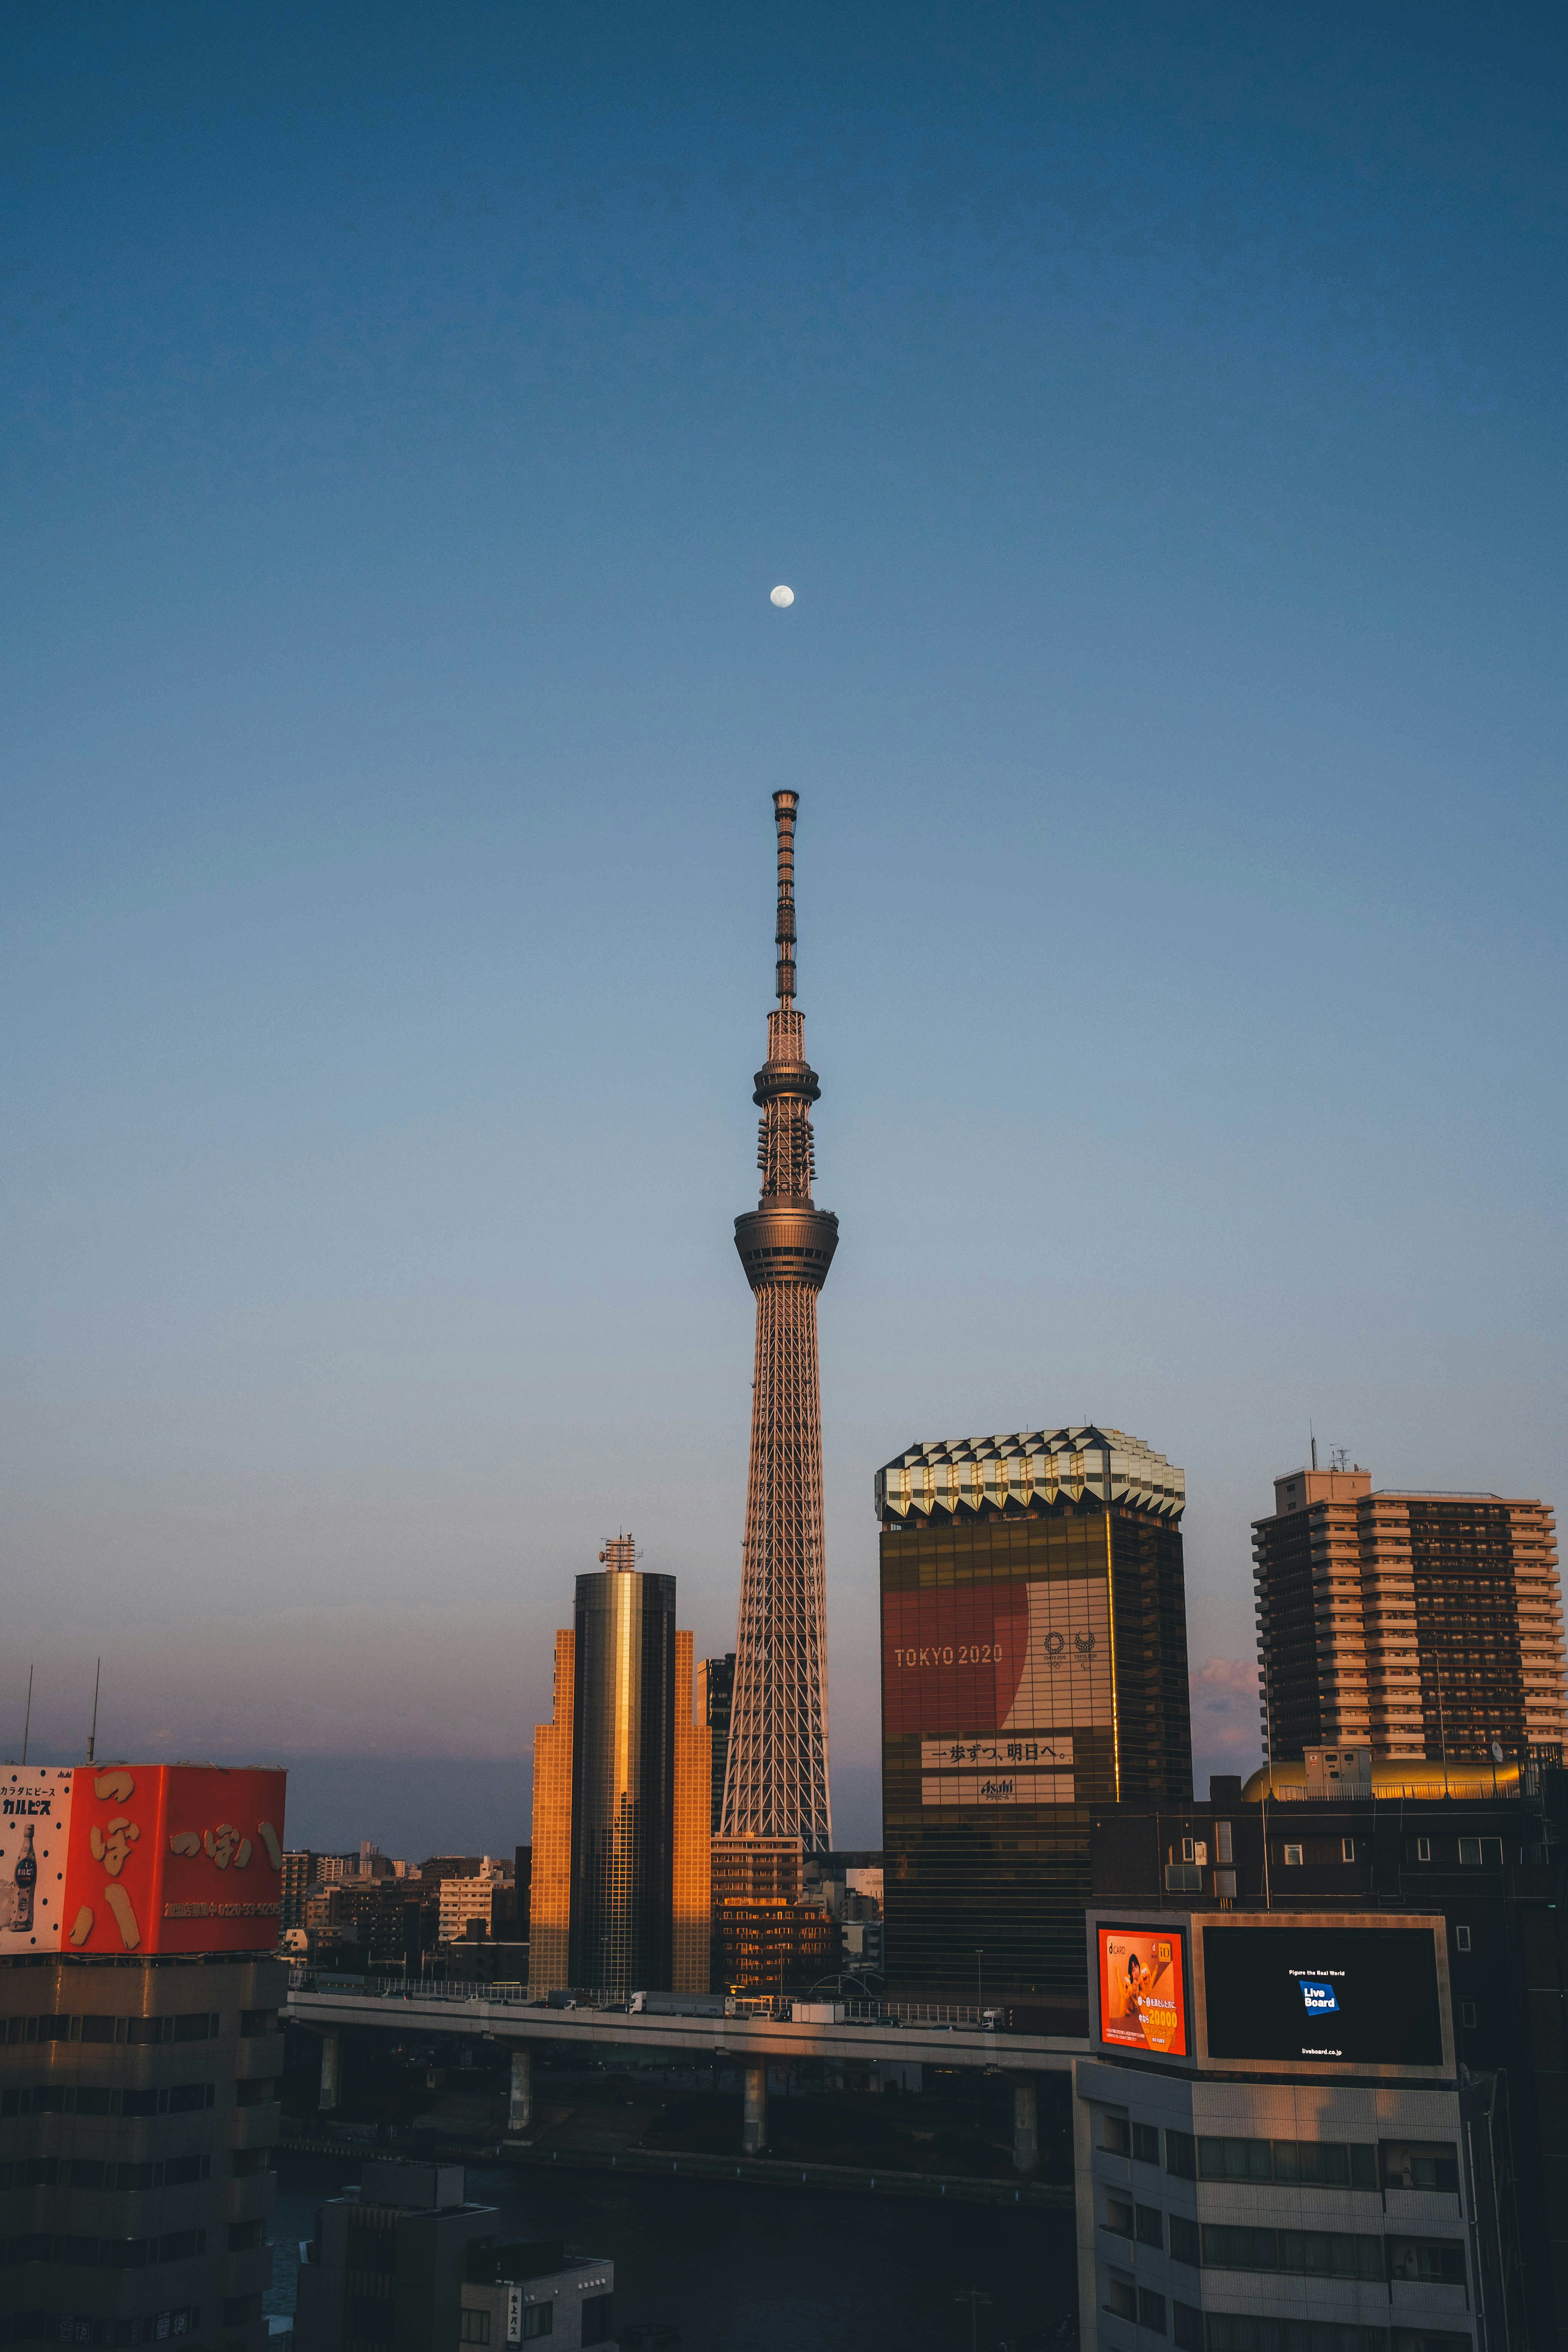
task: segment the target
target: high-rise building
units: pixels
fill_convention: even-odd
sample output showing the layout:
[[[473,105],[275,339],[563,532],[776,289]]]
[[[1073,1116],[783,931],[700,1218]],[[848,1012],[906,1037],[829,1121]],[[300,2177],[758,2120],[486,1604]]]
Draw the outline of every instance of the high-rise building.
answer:
[[[1074,2063],[1075,2179],[1081,2341],[1086,2352],[1135,2352],[1154,2339],[1181,2352],[1479,2352],[1562,2340],[1531,2326],[1519,2272],[1513,2141],[1504,2084],[1461,2063],[1453,2029],[1444,1919],[1415,1906],[1385,1911],[1104,1910],[1089,1910],[1090,2053]]]
[[[1113,1430],[1082,1426],[911,1446],[878,1474],[883,1654],[883,1790],[888,1980],[974,2002],[1006,1994],[1077,2006],[1085,1999],[1082,1921],[1089,1893],[1089,1807],[1127,1796],[1184,1798],[1191,1790],[1191,1749],[1182,1534],[1184,1475],[1142,1442]]]
[[[1434,1759],[1488,1756],[1495,1743],[1510,1759],[1562,1745],[1568,1735],[1563,1615],[1552,1512],[1541,1502],[1479,1494],[1373,1490],[1369,1470],[1303,1468],[1275,1480],[1275,1512],[1254,1524],[1255,1586],[1265,1748],[1279,1759],[1300,1759],[1310,1749]]]
[[[284,1853],[282,1860],[279,1927],[284,1931],[304,1926],[305,1903],[316,1877],[316,1866],[321,1857],[310,1850],[291,1850]]]
[[[735,1671],[734,1653],[699,1661],[697,1667],[697,1719],[708,1725],[711,1738],[712,1763],[711,1828],[717,1836],[721,1823]]]
[[[1408,2233],[1453,2240],[1461,2219],[1477,2255],[1488,2214],[1458,2191],[1459,2168],[1480,2158],[1495,2176],[1506,2244],[1489,2279],[1484,2258],[1470,2303],[1455,2279],[1443,2291],[1454,2316],[1442,2324],[1465,2337],[1479,2320],[1481,2345],[1560,2346],[1568,2336],[1568,2088],[1560,1989],[1568,1974],[1568,1777],[1552,1763],[1376,1761],[1366,1777],[1332,1779],[1310,1759],[1210,1781],[1209,1798],[1179,1807],[1128,1804],[1095,1811],[1093,1897],[1156,1933],[1177,1914],[1219,1925],[1244,1910],[1310,1929],[1327,1914],[1375,1926],[1394,1913],[1426,1915],[1443,1927],[1448,2019],[1460,2081],[1475,2086],[1476,2103],[1452,2133],[1426,2095],[1407,2133],[1388,2109],[1363,2137],[1381,2143],[1368,2166],[1383,2196],[1384,2221],[1363,2205],[1370,2225],[1407,2242],[1387,2267],[1388,2326],[1410,2328]],[[1228,2151],[1253,2130],[1228,2103],[1215,2126],[1226,2138],[1198,2141],[1197,2182],[1253,2180],[1255,2213],[1199,2217],[1268,2223],[1268,2181],[1301,2183],[1315,2204],[1331,2179],[1253,2147],[1238,2163]],[[1192,2305],[1301,2317],[1297,2278],[1238,2278],[1235,2271],[1170,2273],[1172,2290]],[[1348,2140],[1364,2136],[1341,2127],[1342,2084],[1316,2092],[1298,2050],[1290,2086],[1294,2122],[1280,2136]],[[1334,2002],[1317,2022],[1364,2017],[1369,1987],[1343,1969],[1349,1948],[1321,1978]],[[1080,2176],[1080,2228],[1125,2272],[1133,2250],[1106,2242]],[[1398,1970],[1383,2030],[1401,2025],[1417,1988]],[[1300,1977],[1319,1978],[1321,1953],[1296,1952],[1289,2001],[1304,2003]],[[1249,1965],[1241,2010],[1269,2000],[1267,1969]],[[1165,2184],[1132,2164],[1147,2202],[1173,2204]],[[1139,2273],[1153,2249],[1152,2233],[1136,2248]],[[1447,2205],[1411,2192],[1446,2189]],[[1342,2208],[1334,2230],[1357,2226]],[[1167,2292],[1156,2275],[1138,2283]]]
[[[241,2352],[263,2352],[268,2332],[261,2302],[272,2268],[266,2231],[277,2185],[268,2159],[279,2134],[286,1968],[277,1960],[284,1787],[282,1772],[111,1764],[87,1768],[4,1767],[0,1789],[0,2342],[133,2347],[178,2336]]]
[[[821,1088],[805,1055],[803,1014],[795,1008],[794,837],[797,794],[773,793],[778,866],[775,980],[778,1008],[768,1015],[768,1055],[755,1079],[754,1100],[762,1111],[758,1158],[762,1179],[759,1206],[735,1219],[736,1245],[757,1303],[750,1464],[734,1689],[721,1826],[726,1835],[799,1836],[811,1852],[830,1849],[822,1482],[816,1301],[837,1244],[837,1219],[813,1203],[814,1149],[809,1111]]]
[[[567,1988],[708,1990],[710,1736],[693,1715],[693,1640],[675,1627],[676,1580],[637,1570],[633,1538],[611,1538],[601,1554],[602,1570],[577,1577],[574,1628],[556,1636],[554,1720],[536,1727],[529,1980],[537,1992]]]

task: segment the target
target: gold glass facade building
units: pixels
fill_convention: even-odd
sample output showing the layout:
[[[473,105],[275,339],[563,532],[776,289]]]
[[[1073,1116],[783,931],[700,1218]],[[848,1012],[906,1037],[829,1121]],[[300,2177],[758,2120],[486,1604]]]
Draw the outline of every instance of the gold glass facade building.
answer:
[[[711,1743],[707,1727],[693,1717],[693,1636],[677,1630],[675,1579],[637,1570],[630,1537],[605,1545],[604,1570],[576,1579],[574,1626],[556,1638],[554,1721],[536,1727],[530,1984],[534,1993],[567,1989],[706,1990],[709,1979],[710,1922],[709,1855]]]

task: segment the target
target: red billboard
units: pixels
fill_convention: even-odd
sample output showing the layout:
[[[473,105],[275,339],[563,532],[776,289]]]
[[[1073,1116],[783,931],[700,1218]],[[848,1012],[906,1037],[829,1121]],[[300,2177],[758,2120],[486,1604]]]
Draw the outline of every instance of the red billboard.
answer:
[[[1113,1677],[1108,1592],[1105,1577],[1080,1575],[885,1593],[883,1615],[884,1731],[888,1738],[921,1734],[923,1805],[1073,1803],[1075,1798],[1073,1732],[1114,1728]]]
[[[185,1765],[109,1765],[74,1768],[0,1767],[0,1956],[31,1950],[94,1953],[185,1953],[274,1949],[279,1942],[286,1774],[279,1770]]]
[[[1150,2054],[1189,2055],[1184,1987],[1183,1937],[1181,1930],[1100,1927],[1098,1933],[1100,2036],[1102,2042]]]

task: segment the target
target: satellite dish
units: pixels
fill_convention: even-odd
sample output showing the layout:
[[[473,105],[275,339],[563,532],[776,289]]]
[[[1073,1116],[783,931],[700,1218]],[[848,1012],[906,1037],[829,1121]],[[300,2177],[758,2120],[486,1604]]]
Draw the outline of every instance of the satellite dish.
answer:
[[[1494,1738],[1490,1744],[1490,1751],[1493,1760],[1498,1763],[1501,1763],[1504,1759],[1504,1753],[1501,1742]]]

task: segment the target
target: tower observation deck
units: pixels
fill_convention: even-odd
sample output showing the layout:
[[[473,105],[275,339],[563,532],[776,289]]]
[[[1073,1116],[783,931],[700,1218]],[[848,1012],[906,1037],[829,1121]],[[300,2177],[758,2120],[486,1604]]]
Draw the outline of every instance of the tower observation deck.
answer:
[[[734,1687],[721,1835],[801,1837],[806,1853],[830,1850],[821,1447],[816,1301],[837,1244],[837,1219],[813,1202],[814,1151],[810,1110],[821,1089],[805,1055],[803,1015],[795,1008],[794,837],[798,795],[780,791],[773,795],[777,835],[776,1009],[768,1014],[768,1059],[755,1076],[754,1100],[761,1109],[758,1160],[762,1181],[758,1207],[736,1218],[734,1241],[758,1306],[750,1462]]]

